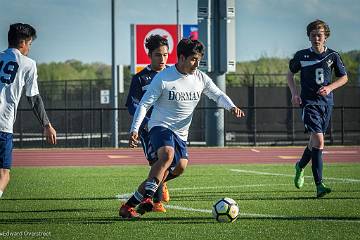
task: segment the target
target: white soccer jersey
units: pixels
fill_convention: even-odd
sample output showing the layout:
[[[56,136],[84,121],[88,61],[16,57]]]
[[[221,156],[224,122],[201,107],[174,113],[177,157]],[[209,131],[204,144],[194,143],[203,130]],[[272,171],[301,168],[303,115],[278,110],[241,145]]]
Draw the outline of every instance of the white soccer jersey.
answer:
[[[15,48],[8,48],[8,49],[0,53],[0,131],[4,132],[13,133],[13,125],[15,121],[17,109],[21,96],[23,87],[25,86],[25,90],[26,96],[34,96],[39,94],[37,82],[37,70],[35,61],[21,54],[19,50]]]
[[[141,100],[136,110],[130,132],[131,131],[138,131],[142,121],[145,116],[147,111],[152,105],[154,106],[151,117],[148,123],[149,130],[150,129],[155,126],[162,126],[172,130],[184,141],[187,141],[188,134],[188,130],[190,126],[194,110],[200,99],[202,92],[211,99],[217,102],[220,107],[223,107],[228,110],[235,106],[231,100],[220,90],[206,74],[199,70],[196,70],[194,74],[183,74],[177,71],[175,65],[165,69],[157,74],[152,81],[147,91]]]

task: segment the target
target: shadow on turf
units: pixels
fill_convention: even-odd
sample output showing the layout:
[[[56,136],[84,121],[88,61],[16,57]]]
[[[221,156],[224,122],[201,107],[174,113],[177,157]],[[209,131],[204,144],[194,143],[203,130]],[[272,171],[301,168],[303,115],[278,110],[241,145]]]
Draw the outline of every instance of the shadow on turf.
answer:
[[[191,202],[196,201],[213,201],[215,197],[221,198],[225,196],[233,198],[239,201],[247,201],[245,200],[252,201],[252,200],[257,201],[259,200],[272,201],[295,200],[293,201],[302,200],[312,200],[320,198],[314,197],[315,193],[312,191],[304,192],[306,191],[301,191],[301,194],[307,194],[311,193],[312,196],[289,196],[283,195],[285,196],[279,196],[279,194],[272,196],[267,196],[258,192],[255,196],[251,193],[246,192],[242,193],[236,192],[235,194],[234,192],[212,193],[208,195],[185,195],[171,196],[171,201],[180,201],[182,202],[187,201]],[[360,199],[360,197],[348,196],[344,195],[340,196],[332,196],[331,194],[321,199],[336,200],[356,200]],[[300,193],[299,190],[295,192]]]
[[[272,201],[281,200],[309,200],[316,199],[314,190],[297,190],[283,191],[276,190],[272,191],[232,191],[234,192],[226,191],[216,192],[206,191],[197,193],[196,195],[192,194],[175,194],[171,196],[171,201],[192,201],[196,200],[201,201],[210,201],[214,200],[214,197],[222,198],[223,196],[231,197],[237,200],[268,200]],[[4,198],[0,200],[0,204],[3,201],[67,201],[88,201],[94,200],[96,201],[119,200],[115,197],[85,197],[73,198],[75,197],[68,198],[64,197],[62,198]],[[359,193],[359,191],[336,191],[336,193],[342,193],[341,197],[338,195],[335,196],[331,194],[321,199],[345,200],[360,199],[360,197],[352,196],[347,196],[347,193]],[[300,196],[305,194],[307,195],[311,194],[311,196]],[[266,196],[269,194],[275,194],[272,196]],[[300,195],[298,196],[293,196],[293,194]]]
[[[3,210],[5,211],[0,210],[0,213],[51,213],[53,212],[58,213],[62,213],[81,212],[97,212],[106,211],[106,209],[88,209],[84,208],[86,209],[57,209],[39,210]]]
[[[240,216],[238,220],[273,220],[292,221],[348,221],[350,222],[355,221],[359,221],[360,223],[360,217],[335,217],[317,216],[301,216],[297,217],[297,216],[292,217],[278,216],[273,216],[265,217],[267,216],[255,217],[244,217]]]
[[[175,223],[192,224],[197,224],[210,223],[208,222],[214,218],[209,217],[167,217],[163,218],[159,217],[146,217],[134,220],[124,220],[118,217],[79,217],[77,218],[31,218],[23,219],[25,218],[4,219],[0,219],[0,225],[13,224],[113,224],[117,222],[121,222],[144,221],[158,221],[165,222],[171,224]]]
[[[91,200],[117,200],[117,198],[115,197],[90,197],[72,198],[74,197],[70,198],[62,197],[64,198],[4,198],[0,200],[3,201],[31,201],[35,200],[40,201],[42,200],[47,201],[52,201],[61,200],[59,201],[67,200],[74,201],[72,200],[77,200],[81,201],[86,200],[84,201]]]
[[[84,217],[80,218],[30,218],[26,219],[22,218],[14,219],[0,219],[0,225],[15,224],[114,224],[118,222],[162,222],[162,224],[193,224],[216,223],[212,217],[163,217],[165,218],[157,217],[146,217],[134,220],[123,220],[118,217]],[[334,217],[312,216],[291,217],[273,216],[265,217],[267,216],[255,217],[244,217],[240,216],[238,221],[249,220],[269,220],[292,221],[350,221],[348,222],[356,221],[360,221],[360,217]]]

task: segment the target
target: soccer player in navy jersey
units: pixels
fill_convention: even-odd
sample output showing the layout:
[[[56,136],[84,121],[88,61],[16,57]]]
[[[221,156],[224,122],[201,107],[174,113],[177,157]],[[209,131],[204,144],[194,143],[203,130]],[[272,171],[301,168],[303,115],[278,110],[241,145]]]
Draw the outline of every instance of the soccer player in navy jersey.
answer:
[[[296,172],[294,180],[296,188],[301,188],[304,183],[304,169],[311,159],[312,161],[312,170],[314,181],[316,185],[316,197],[322,197],[332,191],[324,185],[322,176],[323,168],[323,160],[324,136],[330,120],[334,103],[333,98],[333,91],[342,86],[348,81],[346,70],[339,53],[333,50],[328,48],[325,44],[330,35],[330,31],[329,26],[323,21],[317,20],[308,24],[307,29],[307,35],[311,44],[310,48],[301,50],[296,53],[289,63],[288,83],[292,96],[292,101],[293,105],[302,107],[302,117],[305,128],[305,132],[310,132],[310,138],[307,146],[305,149],[301,159],[295,165]],[[299,95],[294,82],[294,74],[300,71],[301,94]],[[331,83],[332,74],[333,70],[337,79]]]
[[[36,62],[27,56],[30,50],[33,41],[36,37],[36,31],[30,24],[16,23],[11,25],[8,34],[8,49],[0,53],[0,199],[10,179],[10,171],[12,164],[13,134],[13,125],[15,121],[18,106],[22,93],[24,87],[25,93],[35,115],[44,129],[44,134],[47,140],[51,144],[56,144],[56,132],[49,120],[45,111],[43,102],[38,90]]]
[[[129,90],[126,105],[131,116],[133,116],[140,101],[150,84],[155,75],[167,67],[166,62],[167,64],[169,45],[167,39],[159,35],[152,35],[146,39],[145,46],[148,50],[148,55],[151,63],[138,73],[133,76]],[[147,124],[151,116],[152,108],[150,108],[143,121],[139,130],[139,136],[146,159],[149,161],[149,165],[152,165],[157,158],[156,153],[151,145],[149,135]],[[166,182],[160,184],[158,189],[154,196],[154,206],[153,211],[158,212],[166,212],[166,210],[161,202],[161,201],[168,202],[170,198]]]
[[[124,204],[120,208],[119,215],[125,219],[130,219],[139,217],[141,213],[147,212],[152,210],[153,206],[152,198],[158,187],[161,182],[178,176],[183,172],[177,172],[177,167],[188,163],[188,154],[186,143],[191,122],[194,110],[200,99],[202,92],[216,102],[220,106],[231,112],[235,117],[239,118],[244,116],[244,112],[233,104],[230,98],[217,87],[207,75],[198,69],[199,63],[204,53],[204,47],[202,43],[196,40],[188,39],[182,39],[177,46],[177,51],[178,61],[175,65],[165,69],[157,74],[152,81],[147,91],[141,100],[136,110],[130,131],[129,142],[129,147],[136,147],[138,142],[139,130],[147,111],[153,106],[153,110],[148,125],[151,143],[158,156],[157,161],[152,165],[147,178],[142,182],[133,196]],[[168,176],[164,177],[168,170]],[[137,209],[134,208],[138,205]]]

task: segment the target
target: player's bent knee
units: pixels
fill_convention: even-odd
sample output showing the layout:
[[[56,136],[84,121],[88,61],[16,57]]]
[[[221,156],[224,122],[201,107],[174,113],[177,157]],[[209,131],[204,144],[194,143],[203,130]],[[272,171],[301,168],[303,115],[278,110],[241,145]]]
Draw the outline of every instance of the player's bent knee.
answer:
[[[3,181],[8,182],[10,179],[10,171],[6,169],[1,169],[0,172],[0,177],[1,181]]]
[[[317,134],[312,134],[311,139],[311,146],[318,149],[323,149],[324,147],[324,137],[322,133],[315,133]]]
[[[179,163],[178,164],[174,170],[173,173],[175,175],[181,175],[185,170],[187,166],[188,162],[188,160],[186,159],[180,159]]]
[[[159,147],[158,154],[157,152],[158,156],[158,157],[160,161],[172,161],[172,160],[174,156],[174,148],[169,146],[165,146],[160,148]]]

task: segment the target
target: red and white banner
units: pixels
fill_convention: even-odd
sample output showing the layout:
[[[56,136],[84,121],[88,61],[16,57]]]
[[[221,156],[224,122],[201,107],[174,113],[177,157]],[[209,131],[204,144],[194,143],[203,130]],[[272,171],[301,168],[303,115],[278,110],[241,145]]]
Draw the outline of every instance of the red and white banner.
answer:
[[[142,24],[137,24],[135,25],[131,25],[131,35],[132,39],[131,48],[131,69],[132,73],[136,73],[143,69],[146,65],[150,64],[150,59],[149,59],[147,50],[145,46],[145,41],[150,35],[154,35],[158,34],[167,38],[169,45],[169,55],[167,64],[171,65],[176,63],[177,61],[176,47],[179,40],[177,34],[177,24],[154,24],[150,25]],[[190,36],[185,36],[183,37],[197,36],[197,25],[183,25],[184,27],[183,33]]]
[[[135,60],[133,67],[134,67],[133,72],[135,73],[139,71],[144,67],[150,63],[150,59],[149,59],[147,50],[145,46],[145,41],[150,35],[154,35],[158,34],[168,39],[169,47],[169,51],[168,64],[175,64],[177,59],[176,52],[176,47],[178,42],[177,33],[177,25],[134,25],[134,39],[135,45],[133,50],[133,54],[135,55],[134,61]]]

